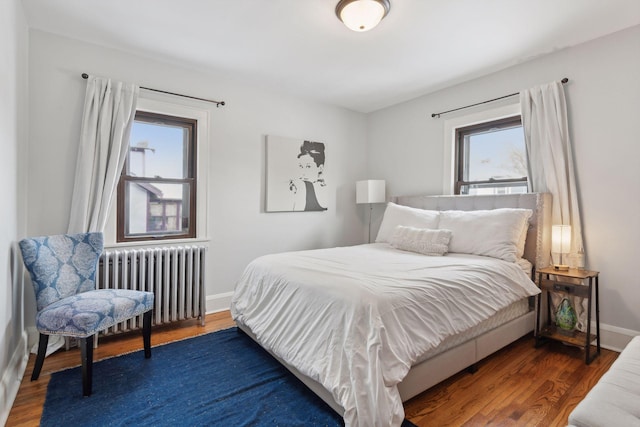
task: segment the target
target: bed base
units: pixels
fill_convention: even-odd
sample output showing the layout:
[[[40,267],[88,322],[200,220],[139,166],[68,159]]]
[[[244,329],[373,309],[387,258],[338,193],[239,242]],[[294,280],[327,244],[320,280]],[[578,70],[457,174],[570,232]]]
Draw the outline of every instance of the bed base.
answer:
[[[403,381],[397,386],[403,402],[417,395],[457,373],[468,368],[473,369],[476,363],[534,330],[535,320],[535,311],[530,311],[525,314],[510,321],[413,366]],[[333,398],[330,392],[319,383],[288,364],[270,351],[268,352],[306,385],[313,392],[329,405],[332,409],[342,416],[344,415],[344,410]],[[237,327],[258,343],[255,335],[245,324],[237,323]]]
[[[474,365],[485,358],[534,330],[535,318],[534,312],[530,311],[523,315],[444,352],[413,366],[403,381],[397,386],[402,400],[406,401],[457,373]]]

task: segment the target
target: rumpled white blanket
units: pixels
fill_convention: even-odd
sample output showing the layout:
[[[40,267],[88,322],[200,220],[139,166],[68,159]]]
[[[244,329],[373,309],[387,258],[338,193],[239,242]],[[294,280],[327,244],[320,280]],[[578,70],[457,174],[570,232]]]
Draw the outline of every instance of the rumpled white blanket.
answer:
[[[232,300],[231,313],[236,321],[249,327],[263,346],[306,375],[322,384],[345,410],[345,426],[399,426],[404,418],[403,406],[396,386],[406,375],[414,362],[449,336],[471,328],[513,302],[540,292],[517,264],[487,257],[457,254],[435,257],[397,250],[384,243],[347,247],[295,252],[263,256],[250,263],[237,284]]]

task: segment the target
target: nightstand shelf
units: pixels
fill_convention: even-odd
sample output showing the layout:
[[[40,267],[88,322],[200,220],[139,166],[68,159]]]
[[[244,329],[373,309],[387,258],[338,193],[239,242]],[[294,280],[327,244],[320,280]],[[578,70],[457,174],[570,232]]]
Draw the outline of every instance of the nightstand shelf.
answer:
[[[585,351],[585,364],[590,364],[593,359],[599,355],[601,350],[600,341],[599,314],[599,272],[587,270],[556,270],[552,266],[538,271],[539,278],[538,283],[542,292],[537,297],[536,348],[549,340],[553,340],[578,347]],[[585,298],[588,304],[586,333],[578,330],[568,331],[562,330],[552,323],[551,312],[551,293],[557,293],[565,296]],[[542,298],[545,293],[547,310],[546,324],[542,325],[541,314],[541,306]],[[592,303],[592,297],[595,297],[595,306],[596,334],[591,333]],[[596,352],[591,355],[591,343],[596,340]],[[567,279],[576,280],[580,283],[570,283]]]
[[[593,342],[598,337],[594,334],[590,334],[590,339],[587,341],[585,332],[577,331],[573,331],[572,335],[567,335],[564,333],[559,332],[557,327],[553,325],[547,325],[540,330],[539,335],[544,338],[549,338],[557,341],[561,341],[567,344],[573,345],[584,349],[586,342]]]

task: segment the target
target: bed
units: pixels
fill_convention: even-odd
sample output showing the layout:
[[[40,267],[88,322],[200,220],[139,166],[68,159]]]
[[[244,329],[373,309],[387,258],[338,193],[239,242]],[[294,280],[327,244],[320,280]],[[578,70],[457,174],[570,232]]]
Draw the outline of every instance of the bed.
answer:
[[[231,307],[232,316],[239,327],[273,355],[344,418],[346,426],[398,426],[404,418],[402,403],[450,376],[474,364],[534,329],[533,296],[540,292],[533,283],[534,267],[548,265],[550,250],[550,198],[548,194],[531,193],[519,195],[487,196],[418,196],[396,197],[389,203],[375,243],[350,247],[313,250],[263,256],[250,263],[236,286]],[[494,244],[489,246],[490,256],[482,253],[493,238],[509,227],[514,213],[521,219],[524,211],[528,212],[514,251],[494,253]],[[429,245],[414,249],[416,233],[430,238]],[[449,236],[443,256],[424,256],[440,249],[442,238]],[[414,215],[415,223],[398,213]],[[477,228],[479,217],[487,227]]]

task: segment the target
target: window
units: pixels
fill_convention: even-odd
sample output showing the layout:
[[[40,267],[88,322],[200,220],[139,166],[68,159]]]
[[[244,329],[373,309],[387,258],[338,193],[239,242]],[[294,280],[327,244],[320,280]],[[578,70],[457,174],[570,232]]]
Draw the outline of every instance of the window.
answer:
[[[117,204],[117,242],[123,242],[162,239],[196,238],[196,158],[197,120],[137,110],[131,132],[129,149],[118,187]]]
[[[527,174],[526,149],[520,115],[457,128],[455,140],[455,154],[456,164],[454,194],[502,194],[527,193]]]

